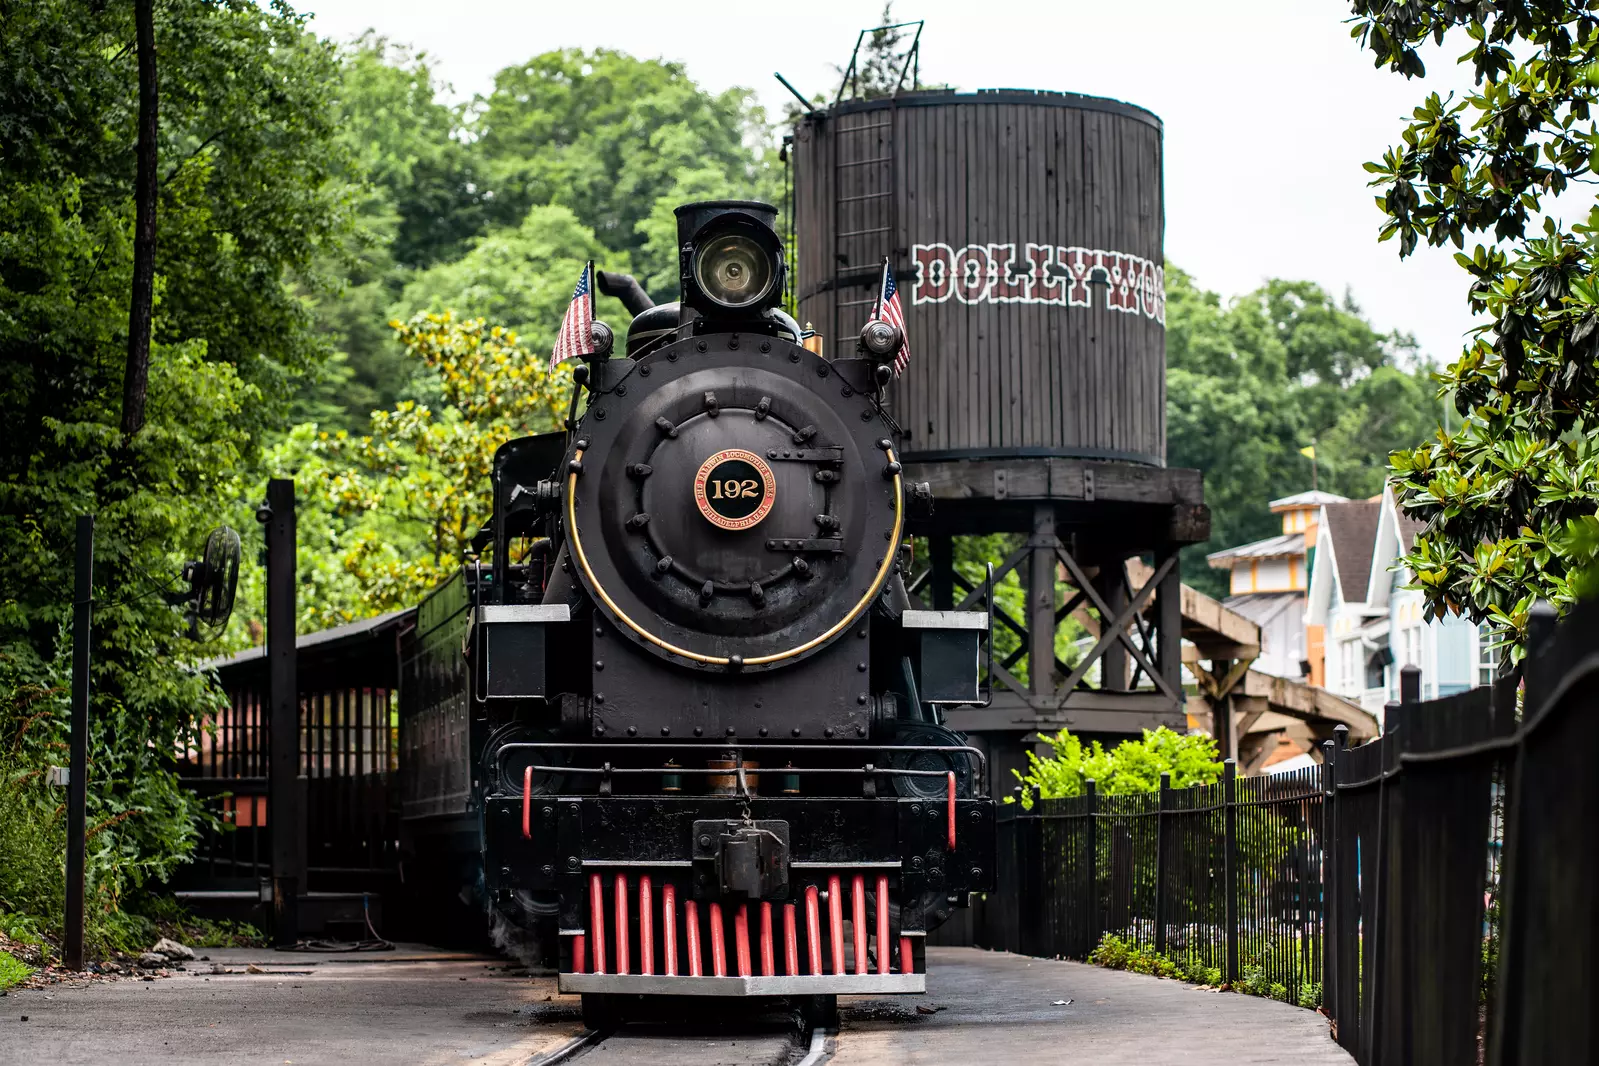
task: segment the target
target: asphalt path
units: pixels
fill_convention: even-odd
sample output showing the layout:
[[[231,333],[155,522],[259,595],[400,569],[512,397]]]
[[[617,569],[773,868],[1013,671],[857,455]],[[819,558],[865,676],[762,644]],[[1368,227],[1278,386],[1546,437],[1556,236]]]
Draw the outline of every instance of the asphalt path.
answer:
[[[503,960],[404,946],[396,952],[356,956],[211,949],[211,963],[194,963],[168,978],[13,991],[0,998],[0,1064],[213,1066],[355,1066],[361,1064],[525,1066],[583,1033],[577,997],[557,995],[552,978],[533,976]],[[926,996],[843,999],[839,1031],[828,1038],[826,1062],[835,1066],[950,1064],[1214,1064],[1224,1066],[1292,1062],[1299,1066],[1352,1062],[1329,1038],[1325,1017],[1285,1004],[1078,964],[966,949],[933,948]],[[776,1028],[630,1027],[593,1044],[569,1061],[590,1066],[629,1063],[758,1064],[799,1060],[808,1044]]]

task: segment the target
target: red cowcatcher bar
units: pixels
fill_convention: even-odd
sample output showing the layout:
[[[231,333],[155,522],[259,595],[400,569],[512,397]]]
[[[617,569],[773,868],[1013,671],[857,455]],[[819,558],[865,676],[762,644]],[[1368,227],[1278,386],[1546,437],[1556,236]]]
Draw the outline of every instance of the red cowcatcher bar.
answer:
[[[740,903],[735,913],[734,925],[735,952],[739,976],[744,977],[751,976],[751,956],[749,936],[748,903]]]
[[[524,839],[531,839],[531,791],[533,770],[531,764],[524,769],[522,801],[522,835]]]
[[[628,892],[627,875],[619,873],[615,877],[615,906],[616,920],[615,941],[616,973],[623,975],[630,973],[629,933]]]
[[[864,875],[855,874],[852,883],[852,926],[855,968],[854,973],[859,974],[869,973],[867,954],[866,892]]]
[[[591,874],[590,887],[590,898],[591,912],[590,917],[593,948],[593,973],[601,975],[605,974],[605,922],[603,892],[603,887],[600,874]]]
[[[809,885],[806,889],[805,899],[807,928],[807,941],[809,973],[815,975],[822,975],[821,933],[820,928],[818,889],[816,885]]]
[[[685,901],[685,913],[689,974],[692,978],[702,976],[702,961],[698,919],[698,909],[696,901],[690,899]]]
[[[796,905],[791,904],[783,904],[783,914],[785,945],[785,974],[789,976],[799,976],[798,946],[797,937]]]
[[[951,851],[956,850],[956,776],[954,772],[949,772],[947,777],[948,835],[948,846]]]
[[[838,975],[846,973],[843,936],[843,906],[841,882],[839,875],[829,877],[829,919],[833,974]]]
[[[709,912],[713,975],[719,977],[726,977],[726,949],[722,911],[719,903],[712,901],[709,905]]]
[[[762,901],[760,912],[760,948],[762,971],[762,976],[775,976],[775,947],[773,939],[772,906],[770,902]]]
[[[641,975],[654,975],[653,910],[652,884],[650,876],[641,876],[639,890],[640,947],[641,965]]]
[[[585,972],[585,945],[586,938],[584,934],[576,934],[572,939],[572,973],[581,974]]]
[[[914,972],[914,963],[911,938],[906,936],[900,936],[900,965],[901,973],[908,974]]]
[[[888,891],[888,877],[879,874],[876,887],[876,946],[879,975],[886,975],[890,974],[891,958],[888,913],[889,902]]]
[[[667,882],[663,887],[663,932],[665,976],[677,976],[676,914],[675,907],[675,886]]]

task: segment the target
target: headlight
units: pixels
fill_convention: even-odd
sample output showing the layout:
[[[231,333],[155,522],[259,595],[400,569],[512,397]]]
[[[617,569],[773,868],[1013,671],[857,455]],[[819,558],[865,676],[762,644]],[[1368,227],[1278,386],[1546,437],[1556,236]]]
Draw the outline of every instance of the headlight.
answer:
[[[901,345],[901,334],[898,328],[887,322],[880,320],[874,320],[867,323],[863,328],[860,335],[861,346],[872,355],[885,360],[897,353]]]
[[[773,284],[775,276],[774,262],[758,241],[744,234],[729,233],[707,241],[695,252],[693,270],[696,283],[709,298],[728,308],[741,308],[755,304],[765,297]]]

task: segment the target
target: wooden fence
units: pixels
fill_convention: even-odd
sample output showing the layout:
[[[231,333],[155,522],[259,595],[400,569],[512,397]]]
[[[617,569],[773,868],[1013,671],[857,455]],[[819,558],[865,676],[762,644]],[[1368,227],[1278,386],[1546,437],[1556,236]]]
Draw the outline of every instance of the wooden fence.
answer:
[[[1389,705],[1383,737],[1355,749],[1327,741],[1320,766],[1277,777],[1238,779],[1232,769],[1215,785],[1130,796],[1085,795],[1006,809],[999,823],[998,888],[973,907],[971,936],[980,945],[1042,956],[1083,958],[1109,933],[1160,952],[1188,970],[1210,969],[1225,981],[1305,1005],[1320,1004],[1333,1021],[1337,1040],[1364,1066],[1599,1062],[1599,902],[1599,606],[1582,609],[1557,627],[1543,608],[1535,617],[1523,679],[1421,704],[1418,675],[1407,667],[1401,702]]]

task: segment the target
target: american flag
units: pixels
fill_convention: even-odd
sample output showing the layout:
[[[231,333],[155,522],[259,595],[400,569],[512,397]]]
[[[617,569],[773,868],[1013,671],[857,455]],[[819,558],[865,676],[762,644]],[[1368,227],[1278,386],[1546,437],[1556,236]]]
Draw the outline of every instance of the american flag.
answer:
[[[887,256],[883,261],[883,268],[880,291],[871,319],[885,321],[899,330],[902,339],[900,349],[895,359],[894,366],[896,376],[901,375],[908,364],[910,353],[902,305],[896,283]]]
[[[550,364],[551,371],[565,359],[590,355],[593,351],[592,329],[594,320],[594,270],[592,261],[587,261],[562,322],[559,334],[552,353]]]

